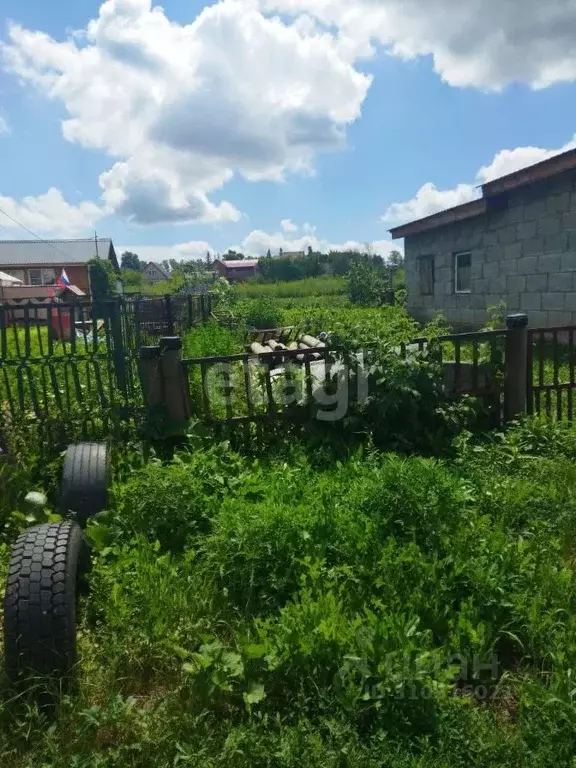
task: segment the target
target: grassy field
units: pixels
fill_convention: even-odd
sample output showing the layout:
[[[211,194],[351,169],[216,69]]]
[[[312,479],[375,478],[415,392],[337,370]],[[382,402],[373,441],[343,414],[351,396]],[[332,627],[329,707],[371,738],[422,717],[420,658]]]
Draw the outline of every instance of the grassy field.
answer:
[[[260,460],[244,458],[223,445],[181,451],[173,462],[143,464],[136,454],[123,460],[135,467],[115,485],[109,515],[88,530],[94,547],[91,593],[81,609],[81,657],[77,692],[63,698],[56,720],[43,716],[5,686],[0,701],[0,760],[3,768],[48,767],[289,766],[331,767],[572,766],[576,712],[571,671],[576,663],[575,579],[572,559],[576,514],[576,433],[532,424],[480,442],[463,435],[451,460],[442,461],[359,450],[335,458],[332,447],[289,442]]]
[[[322,276],[324,277],[308,278],[296,281],[271,283],[255,282],[238,283],[235,287],[237,293],[240,298],[278,298],[282,299],[289,298],[315,298],[325,296],[333,296],[343,294],[347,285],[344,277],[330,276]]]

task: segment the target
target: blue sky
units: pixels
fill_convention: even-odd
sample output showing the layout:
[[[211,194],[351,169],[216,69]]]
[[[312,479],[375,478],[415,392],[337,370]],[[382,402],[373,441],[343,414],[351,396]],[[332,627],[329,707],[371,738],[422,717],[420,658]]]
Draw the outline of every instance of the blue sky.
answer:
[[[254,254],[306,246],[326,248],[371,242],[378,252],[390,251],[388,227],[473,198],[478,184],[571,146],[576,132],[576,6],[559,0],[543,4],[525,0],[521,24],[512,0],[461,0],[456,11],[449,0],[229,0],[216,3],[168,0],[157,10],[146,0],[70,1],[2,0],[0,62],[0,209],[43,237],[112,236],[119,247],[132,247],[144,256],[188,258],[234,246]],[[29,236],[0,212],[0,239]]]

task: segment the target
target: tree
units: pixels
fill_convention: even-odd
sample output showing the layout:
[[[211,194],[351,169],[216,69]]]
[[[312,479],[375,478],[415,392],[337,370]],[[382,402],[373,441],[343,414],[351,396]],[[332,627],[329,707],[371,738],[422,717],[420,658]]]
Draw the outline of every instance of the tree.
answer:
[[[104,300],[110,297],[113,291],[117,275],[111,262],[107,259],[92,258],[88,263],[91,290],[93,301],[99,301]]]
[[[283,255],[283,250],[281,247],[279,250],[279,256],[282,257]]]
[[[131,268],[121,268],[121,279],[126,292],[139,292],[143,288],[144,276],[141,271],[136,271]]]
[[[266,254],[266,258],[272,259],[270,258],[272,258],[271,253],[271,251],[272,250],[268,249]]]
[[[310,258],[313,254],[313,251],[311,245],[308,245],[307,254]]]
[[[209,266],[212,264],[212,257],[210,251],[208,250],[206,254],[206,265]]]
[[[138,255],[134,253],[129,251],[125,251],[121,256],[121,267],[125,269],[130,269],[136,271],[140,271],[142,266]]]
[[[347,290],[349,298],[352,303],[367,306],[371,306],[379,303],[384,285],[381,271],[367,260],[356,261],[351,263],[347,281]]]
[[[389,255],[388,261],[391,267],[399,267],[403,266],[404,262],[404,258],[401,252],[397,250],[392,250]]]
[[[187,277],[195,277],[201,272],[203,272],[203,265],[201,262],[191,259],[190,260],[184,261],[179,265],[179,270]]]

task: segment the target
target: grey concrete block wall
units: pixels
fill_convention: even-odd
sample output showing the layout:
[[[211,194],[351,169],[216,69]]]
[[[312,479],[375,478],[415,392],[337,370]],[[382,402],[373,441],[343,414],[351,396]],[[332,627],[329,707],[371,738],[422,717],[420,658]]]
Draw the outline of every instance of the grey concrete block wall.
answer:
[[[553,178],[518,188],[507,193],[507,204],[476,217],[405,238],[406,279],[408,292],[407,309],[419,320],[425,323],[441,311],[453,327],[481,327],[488,319],[488,307],[504,302],[510,312],[527,312],[532,328],[576,323],[576,171],[567,171]],[[455,294],[455,253],[471,252],[471,293]],[[434,293],[424,297],[420,292],[419,258],[434,256]]]

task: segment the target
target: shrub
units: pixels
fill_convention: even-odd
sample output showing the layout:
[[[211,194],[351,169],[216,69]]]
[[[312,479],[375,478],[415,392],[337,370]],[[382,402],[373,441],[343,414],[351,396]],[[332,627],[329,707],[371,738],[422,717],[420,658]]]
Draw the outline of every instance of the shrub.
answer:
[[[196,358],[211,356],[236,354],[244,351],[244,334],[240,331],[230,329],[222,326],[215,321],[211,321],[187,332],[183,339],[183,357]]]
[[[237,316],[243,319],[247,326],[261,329],[274,328],[282,324],[282,313],[279,307],[269,298],[262,298],[253,300],[246,300],[238,302],[235,307],[235,312]]]
[[[351,264],[347,279],[347,291],[349,298],[352,303],[366,306],[372,306],[380,303],[381,295],[384,288],[384,282],[381,270],[369,263],[362,261],[358,261]]]

